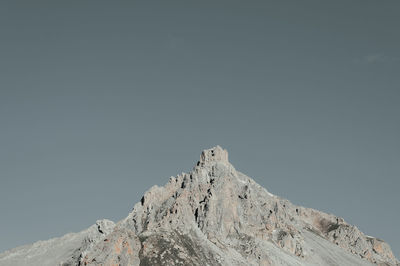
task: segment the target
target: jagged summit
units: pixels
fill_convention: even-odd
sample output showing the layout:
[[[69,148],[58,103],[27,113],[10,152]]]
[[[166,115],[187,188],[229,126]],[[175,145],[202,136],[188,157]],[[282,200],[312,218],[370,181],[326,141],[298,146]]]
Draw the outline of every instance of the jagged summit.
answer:
[[[228,152],[218,145],[217,146],[210,149],[203,150],[200,157],[200,163],[204,165],[210,162],[214,162],[217,161],[223,163],[229,163],[228,156]]]
[[[32,252],[38,244],[12,250],[0,255],[0,265],[230,265],[399,265],[388,244],[379,239],[367,236],[356,227],[345,222],[342,218],[312,209],[294,205],[287,200],[271,194],[249,177],[235,170],[228,160],[228,152],[219,146],[201,152],[200,159],[191,172],[172,177],[164,187],[154,186],[147,191],[126,218],[115,224],[108,221],[101,221],[84,231],[57,239],[40,242],[40,252]]]

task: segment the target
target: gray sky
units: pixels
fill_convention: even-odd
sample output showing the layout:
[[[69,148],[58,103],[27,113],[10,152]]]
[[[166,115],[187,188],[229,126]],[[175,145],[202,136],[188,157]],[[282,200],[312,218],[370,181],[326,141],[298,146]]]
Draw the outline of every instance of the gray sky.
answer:
[[[400,258],[399,204],[400,172],[400,1],[294,1],[290,3],[275,1],[0,1],[0,251],[23,244],[82,230],[101,218],[119,220],[125,217],[144,192],[154,184],[163,185],[171,175],[190,170],[199,157],[201,150],[218,144],[227,149],[234,166],[254,179],[270,191],[295,203],[341,216],[367,234],[385,239]]]

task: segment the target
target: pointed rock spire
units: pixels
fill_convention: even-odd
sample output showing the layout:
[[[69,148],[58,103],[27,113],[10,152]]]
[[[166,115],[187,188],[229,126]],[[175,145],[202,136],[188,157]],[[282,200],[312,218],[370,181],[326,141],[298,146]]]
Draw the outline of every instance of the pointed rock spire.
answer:
[[[201,155],[200,158],[200,163],[205,164],[209,163],[210,162],[216,162],[218,161],[224,163],[229,163],[228,158],[228,152],[224,149],[218,145],[217,146],[210,149],[203,150]]]

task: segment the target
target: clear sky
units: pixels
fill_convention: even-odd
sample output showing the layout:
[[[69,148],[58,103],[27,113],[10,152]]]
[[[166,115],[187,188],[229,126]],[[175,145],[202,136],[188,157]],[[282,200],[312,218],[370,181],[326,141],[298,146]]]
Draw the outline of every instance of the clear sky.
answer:
[[[340,215],[366,233],[386,240],[400,258],[400,137],[400,1],[392,1],[258,1],[3,1],[0,5],[0,250],[81,230],[103,217],[118,221],[126,216],[145,191],[154,184],[163,185],[171,175],[189,171],[198,159],[202,150],[219,144],[229,151],[232,164],[275,194],[288,198],[293,203]]]

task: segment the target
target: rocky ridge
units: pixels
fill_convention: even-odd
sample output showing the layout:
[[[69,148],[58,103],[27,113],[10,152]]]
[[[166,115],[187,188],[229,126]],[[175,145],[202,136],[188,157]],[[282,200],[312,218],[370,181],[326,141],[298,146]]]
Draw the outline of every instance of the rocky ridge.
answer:
[[[218,146],[202,152],[199,160],[191,172],[172,177],[164,187],[153,186],[134,207],[131,213],[124,219],[116,224],[105,222],[106,226],[95,225],[89,228],[89,232],[76,234],[80,236],[65,253],[66,259],[56,261],[60,265],[374,265],[400,265],[387,243],[379,239],[367,236],[356,227],[347,223],[341,218],[312,209],[294,205],[287,200],[270,193],[250,178],[236,170],[229,162],[227,151]],[[0,265],[12,265],[6,263],[20,254],[26,254],[26,249],[18,248],[0,255]],[[31,263],[21,263],[13,265],[47,265]]]

